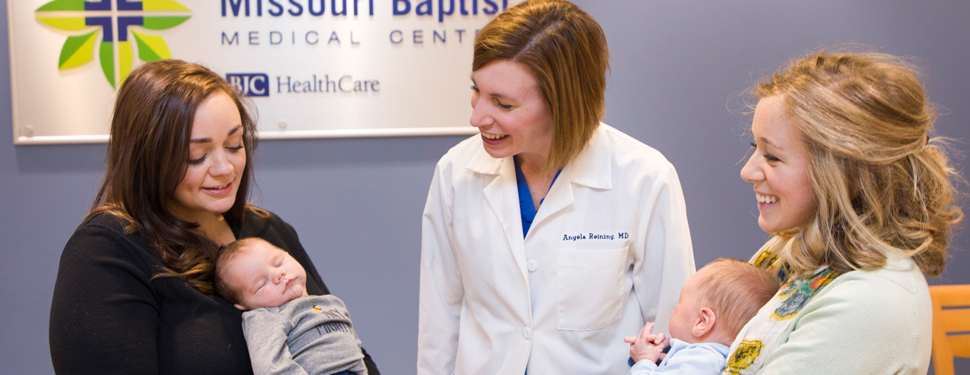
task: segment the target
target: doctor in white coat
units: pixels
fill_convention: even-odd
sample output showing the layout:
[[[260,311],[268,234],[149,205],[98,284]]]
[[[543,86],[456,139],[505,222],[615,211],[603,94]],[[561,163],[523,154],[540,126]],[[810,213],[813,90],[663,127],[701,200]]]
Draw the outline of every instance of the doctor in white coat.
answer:
[[[418,374],[622,374],[628,372],[629,346],[622,337],[634,335],[649,321],[657,322],[656,331],[663,332],[683,284],[695,270],[683,195],[675,169],[659,152],[602,123],[608,52],[604,34],[597,22],[576,6],[563,0],[528,1],[505,11],[479,32],[474,48],[471,124],[482,132],[452,148],[437,164],[423,217],[420,299]]]

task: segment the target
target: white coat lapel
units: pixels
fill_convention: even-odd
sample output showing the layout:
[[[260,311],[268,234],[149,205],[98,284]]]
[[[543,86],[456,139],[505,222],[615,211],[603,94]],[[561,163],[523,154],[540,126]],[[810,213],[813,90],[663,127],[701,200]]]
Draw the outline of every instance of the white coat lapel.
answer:
[[[519,204],[514,165],[511,158],[494,159],[482,149],[478,151],[469,163],[468,168],[477,173],[496,176],[483,190],[483,195],[501,224],[507,241],[517,266],[527,283],[526,259]]]
[[[529,234],[535,233],[537,228],[543,225],[542,223],[558,212],[570,206],[574,203],[573,187],[571,181],[572,173],[571,168],[567,165],[562,171],[550,189],[539,208],[534,219]]]
[[[534,232],[537,227],[541,226],[543,221],[547,220],[558,212],[571,206],[575,202],[574,194],[575,184],[602,190],[611,190],[612,185],[611,176],[611,157],[609,144],[605,132],[609,127],[602,123],[585,148],[575,159],[565,166],[551,188],[539,209],[533,222],[530,233]]]

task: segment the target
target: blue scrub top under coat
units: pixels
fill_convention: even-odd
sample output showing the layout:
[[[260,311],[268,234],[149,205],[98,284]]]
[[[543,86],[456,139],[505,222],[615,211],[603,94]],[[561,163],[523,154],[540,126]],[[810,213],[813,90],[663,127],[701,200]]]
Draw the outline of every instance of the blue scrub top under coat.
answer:
[[[519,163],[513,156],[520,207],[523,233],[524,239],[527,234],[537,213],[537,210],[534,205],[532,195]],[[559,169],[550,184],[550,189],[558,177],[563,169]],[[540,202],[540,206],[544,199],[544,197]]]
[[[527,234],[538,211],[534,206],[532,195],[518,161],[513,156],[520,207],[524,239]],[[558,177],[563,169],[559,169],[550,184],[550,189]],[[544,199],[544,198],[540,200],[540,206]],[[527,370],[524,374],[527,375]]]

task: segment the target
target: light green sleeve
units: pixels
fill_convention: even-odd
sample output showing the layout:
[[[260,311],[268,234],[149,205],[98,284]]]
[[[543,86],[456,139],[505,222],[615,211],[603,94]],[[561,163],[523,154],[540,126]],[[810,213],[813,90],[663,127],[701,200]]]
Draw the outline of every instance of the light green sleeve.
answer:
[[[900,270],[884,268],[874,271],[853,271],[839,277],[815,296],[799,313],[779,347],[770,354],[759,374],[767,375],[830,374],[925,374],[928,368],[931,345],[931,304],[925,279],[911,261],[905,259]]]

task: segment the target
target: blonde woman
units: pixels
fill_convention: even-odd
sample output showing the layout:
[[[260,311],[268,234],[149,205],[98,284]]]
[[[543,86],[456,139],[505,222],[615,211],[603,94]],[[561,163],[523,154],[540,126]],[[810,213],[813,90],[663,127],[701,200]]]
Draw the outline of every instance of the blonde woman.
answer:
[[[758,203],[760,228],[773,235],[751,262],[774,270],[788,283],[743,329],[731,347],[726,374],[924,374],[928,369],[931,345],[931,303],[924,275],[936,276],[943,272],[951,226],[962,218],[962,211],[954,204],[953,171],[932,135],[935,115],[914,72],[897,57],[875,53],[841,53],[825,51],[794,61],[755,87],[751,94],[759,100],[753,117],[754,152],[741,171],[741,178],[752,183]]]

